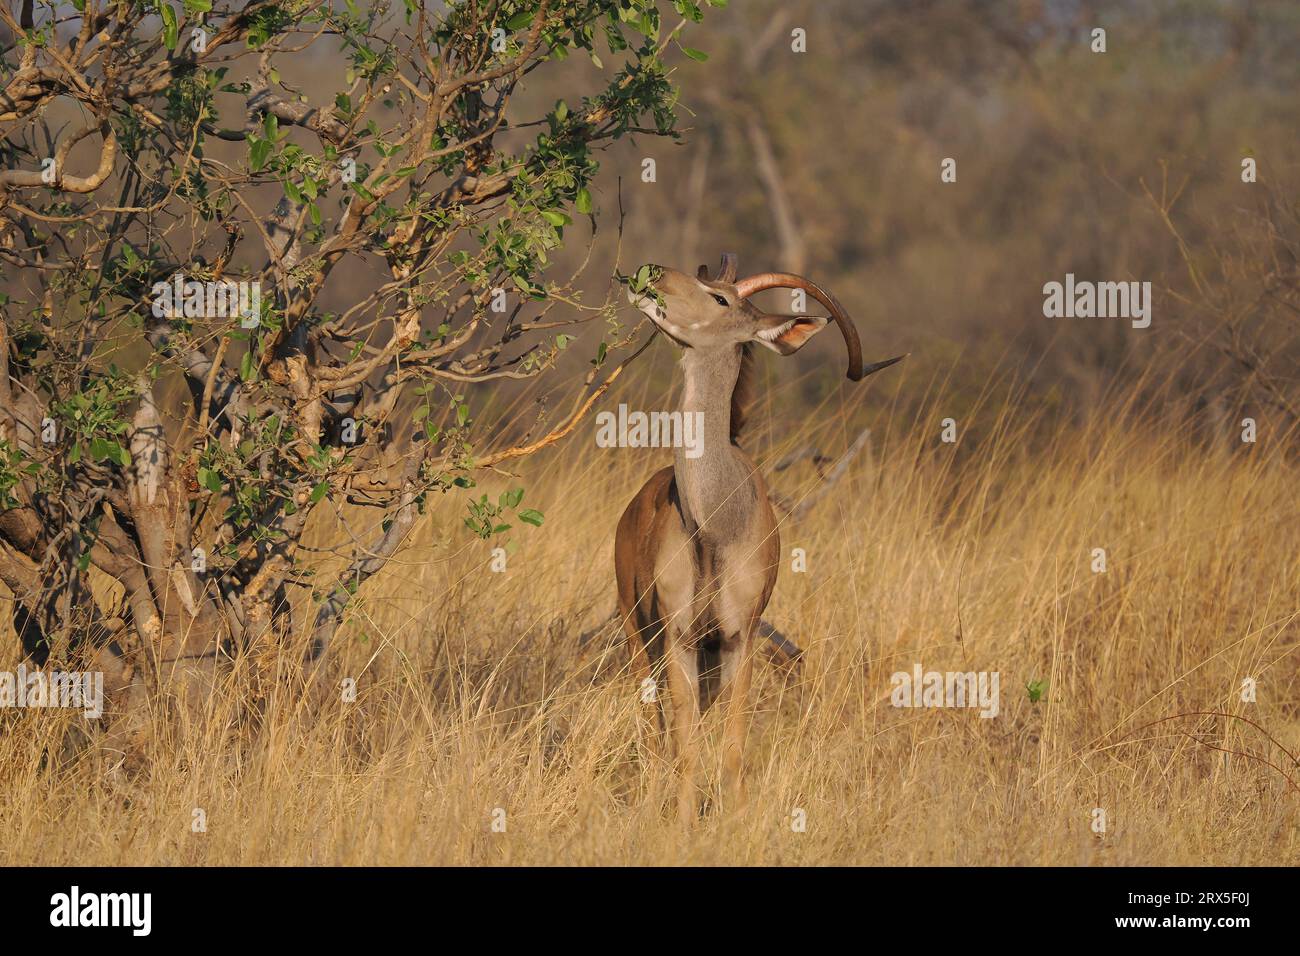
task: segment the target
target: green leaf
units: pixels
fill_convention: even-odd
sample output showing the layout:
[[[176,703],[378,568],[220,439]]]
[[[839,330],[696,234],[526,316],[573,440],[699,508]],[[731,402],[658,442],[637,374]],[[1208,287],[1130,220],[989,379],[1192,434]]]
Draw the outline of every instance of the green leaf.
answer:
[[[468,406],[463,404],[457,407],[457,421],[458,425],[463,427],[469,420],[469,410]]]
[[[539,527],[543,524],[544,519],[544,515],[540,512],[534,509],[526,509],[518,514],[519,519],[524,522]]]
[[[580,214],[590,214],[592,210],[592,200],[590,192],[585,186],[577,191],[575,207]]]
[[[263,168],[272,148],[271,141],[264,139],[255,139],[250,142],[250,156],[249,163],[251,171],[256,172]]]
[[[678,46],[684,54],[690,58],[699,62],[704,62],[709,59],[709,55],[700,50],[680,45]]]
[[[124,447],[117,442],[95,436],[91,438],[89,449],[92,459],[96,461],[111,461],[123,467],[129,466],[131,460],[129,453]]]
[[[534,15],[532,11],[523,10],[515,14],[506,21],[506,28],[512,31],[516,31],[528,26],[532,23]]]
[[[199,467],[197,475],[199,483],[210,491],[216,493],[220,492],[222,484],[221,476],[213,470],[205,467]]]
[[[572,221],[570,217],[560,212],[553,210],[542,210],[541,214],[548,222],[557,227],[562,227],[571,223]]]
[[[329,484],[327,480],[321,480],[313,489],[309,497],[310,502],[314,504],[323,499],[330,489]]]
[[[175,10],[167,3],[162,3],[160,7],[160,14],[164,24],[163,39],[165,47],[170,50],[175,50],[178,39],[178,23]]]
[[[92,437],[90,441],[89,449],[92,459],[97,462],[106,460],[110,457],[111,451],[110,447],[111,443],[104,439],[97,437]]]

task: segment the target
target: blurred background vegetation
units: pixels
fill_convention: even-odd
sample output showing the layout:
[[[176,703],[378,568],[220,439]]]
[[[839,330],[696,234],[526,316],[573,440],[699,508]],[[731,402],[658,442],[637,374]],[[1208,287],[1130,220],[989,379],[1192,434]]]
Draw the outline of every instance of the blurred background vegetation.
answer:
[[[1205,438],[1239,443],[1239,418],[1250,415],[1279,437],[1297,424],[1297,333],[1300,310],[1297,131],[1300,126],[1300,6],[1293,3],[1173,0],[1144,3],[1059,0],[817,0],[742,0],[695,27],[688,41],[709,55],[702,63],[675,51],[686,133],[680,143],[635,137],[604,154],[596,206],[623,209],[622,266],[649,260],[688,269],[738,251],[742,272],[781,269],[804,272],[831,288],[857,318],[869,359],[911,351],[902,373],[873,387],[889,393],[905,376],[910,385],[887,401],[920,404],[927,380],[946,383],[945,412],[961,420],[993,378],[1016,383],[1044,408],[1076,422],[1118,391],[1166,396],[1175,417],[1194,420]],[[1045,319],[1042,286],[1071,272],[1082,281],[1151,281],[1154,306],[1151,328],[1134,330],[1125,319]],[[815,402],[840,386],[840,375],[803,374],[819,363],[841,364],[838,343],[825,336],[793,361],[763,363],[766,376],[802,377],[801,394]],[[667,400],[674,350],[653,348],[642,372]],[[618,238],[606,227],[589,274],[600,275]],[[641,182],[641,159],[656,159],[657,182]],[[956,159],[957,182],[940,183],[940,164]],[[1255,158],[1258,182],[1242,182],[1242,160]],[[1091,51],[1096,27],[1105,29],[1106,52]],[[795,29],[806,31],[806,53],[791,50]],[[594,340],[575,351],[589,357]]]

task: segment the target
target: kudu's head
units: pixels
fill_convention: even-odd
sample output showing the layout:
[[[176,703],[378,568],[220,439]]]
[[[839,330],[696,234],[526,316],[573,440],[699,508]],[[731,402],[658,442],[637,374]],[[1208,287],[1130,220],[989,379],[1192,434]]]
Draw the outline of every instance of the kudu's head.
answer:
[[[641,289],[629,288],[628,300],[650,318],[662,332],[684,349],[713,350],[755,342],[786,356],[794,353],[833,319],[842,333],[848,352],[848,378],[855,381],[901,360],[901,356],[863,367],[859,338],[853,322],[836,299],[808,278],[789,273],[762,273],[736,280],[736,256],[724,253],[718,276],[710,278],[707,267],[701,264],[695,278],[677,270],[651,265],[637,271],[646,281]],[[803,289],[830,312],[830,318],[804,315],[789,316],[768,314],[748,300],[756,293],[773,288]]]

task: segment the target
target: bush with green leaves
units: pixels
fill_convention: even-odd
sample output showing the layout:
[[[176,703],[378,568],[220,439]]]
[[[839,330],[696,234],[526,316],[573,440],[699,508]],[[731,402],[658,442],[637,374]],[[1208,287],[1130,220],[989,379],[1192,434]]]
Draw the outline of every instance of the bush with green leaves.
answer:
[[[359,587],[398,550],[429,494],[473,486],[476,470],[534,450],[569,432],[572,418],[527,444],[485,446],[497,430],[472,412],[472,384],[552,374],[578,323],[600,330],[585,388],[595,395],[608,354],[630,340],[615,318],[614,297],[584,305],[573,276],[553,277],[555,252],[591,216],[598,149],[627,133],[677,136],[676,91],[662,57],[715,0],[487,0],[444,4],[127,0],[32,4],[1,6],[0,256],[6,275],[0,343],[0,578],[14,596],[15,624],[29,652],[40,658],[84,645],[108,649],[124,682],[141,673],[211,668],[221,652],[296,635],[319,656]],[[338,579],[316,580],[304,558],[303,533],[319,508],[333,512],[351,563]],[[544,519],[513,487],[496,501],[470,498],[468,529],[484,537]],[[535,76],[569,94],[529,114],[515,105]],[[120,586],[115,610],[90,596],[92,567]],[[287,588],[310,587],[309,613],[291,621]]]

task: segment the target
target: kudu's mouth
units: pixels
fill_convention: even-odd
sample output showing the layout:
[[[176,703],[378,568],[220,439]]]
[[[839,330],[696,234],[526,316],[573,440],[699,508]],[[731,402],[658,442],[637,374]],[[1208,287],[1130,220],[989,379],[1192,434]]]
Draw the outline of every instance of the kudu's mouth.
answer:
[[[690,344],[674,333],[670,324],[667,319],[666,311],[658,299],[653,293],[653,288],[648,286],[640,293],[629,286],[626,294],[628,301],[651,321],[657,330],[683,349],[690,348]]]
[[[628,302],[642,312],[649,318],[656,320],[658,315],[662,312],[654,296],[644,291],[639,292],[629,287],[626,293]]]
[[[665,311],[653,295],[628,289],[627,299],[634,307],[653,322],[658,328],[662,328],[666,318]]]

